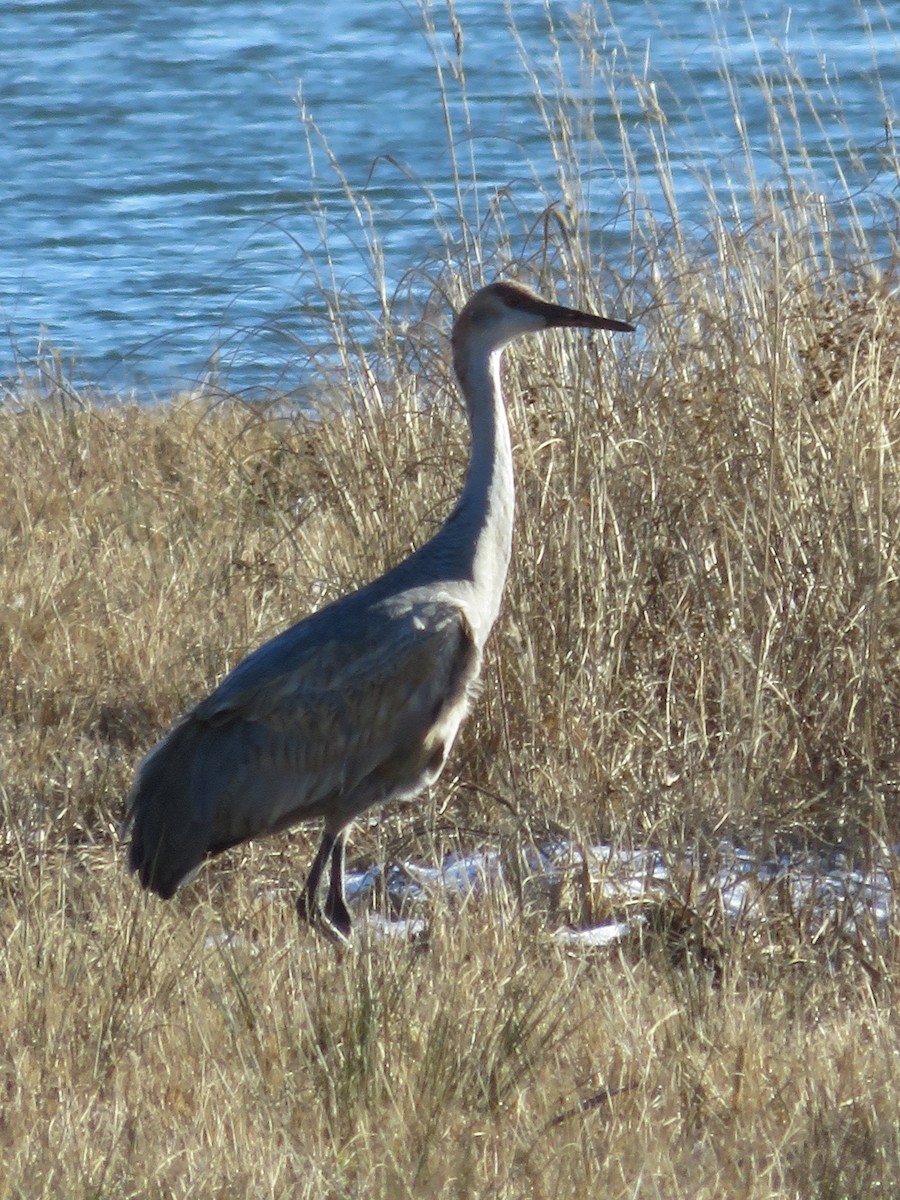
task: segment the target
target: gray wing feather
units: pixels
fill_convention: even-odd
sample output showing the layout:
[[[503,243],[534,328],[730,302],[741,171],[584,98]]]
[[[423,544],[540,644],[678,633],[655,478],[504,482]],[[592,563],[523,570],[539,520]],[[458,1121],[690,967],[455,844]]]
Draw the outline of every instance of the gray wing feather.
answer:
[[[250,656],[205,700],[198,704],[142,761],[129,803],[135,821],[130,860],[145,885],[168,896],[205,856],[251,837],[324,814],[337,828],[366,807],[394,795],[413,792],[437,774],[469,702],[481,660],[463,607],[451,600],[393,599],[369,611],[357,631],[331,637],[303,623]]]

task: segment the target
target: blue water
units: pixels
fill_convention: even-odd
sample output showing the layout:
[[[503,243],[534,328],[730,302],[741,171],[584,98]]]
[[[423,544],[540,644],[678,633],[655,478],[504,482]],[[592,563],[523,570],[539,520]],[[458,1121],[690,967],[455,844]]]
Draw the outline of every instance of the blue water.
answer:
[[[197,381],[215,364],[225,383],[239,390],[293,381],[303,345],[314,339],[322,279],[366,306],[377,296],[365,236],[320,144],[311,159],[297,97],[324,134],[347,180],[371,208],[374,233],[383,249],[386,293],[429,260],[460,253],[452,163],[425,16],[410,0],[293,0],[120,1],[23,0],[0,7],[0,381],[34,359],[40,340],[77,359],[76,379],[105,388],[162,394]],[[708,203],[741,208],[745,155],[720,68],[732,74],[757,176],[777,184],[779,169],[768,126],[762,79],[784,102],[784,127],[810,161],[797,163],[829,199],[840,201],[845,188],[896,200],[897,180],[888,133],[900,99],[899,44],[878,7],[838,0],[649,4],[621,1],[598,7],[593,77],[578,49],[576,6],[549,0],[566,93],[592,101],[595,142],[584,156],[584,203],[613,255],[628,236],[627,210],[638,191],[663,214],[666,206],[652,169],[654,126],[641,102],[652,85],[666,120],[680,216],[702,228]],[[444,72],[469,219],[483,219],[491,196],[506,184],[524,227],[563,192],[545,130],[537,114],[522,52],[550,94],[554,58],[543,0],[518,0],[513,8],[521,51],[501,0],[457,0],[469,117],[452,76],[458,49],[446,7],[432,8],[438,60]],[[610,88],[617,99],[635,159],[629,166],[622,154]],[[807,88],[814,102],[790,119],[791,78]]]

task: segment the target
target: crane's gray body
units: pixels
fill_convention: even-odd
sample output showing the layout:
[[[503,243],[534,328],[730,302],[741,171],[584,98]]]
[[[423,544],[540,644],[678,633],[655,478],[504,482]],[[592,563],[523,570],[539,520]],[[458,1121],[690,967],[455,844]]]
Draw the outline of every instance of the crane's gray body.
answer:
[[[454,326],[454,362],[467,405],[473,449],[465,484],[454,511],[430,541],[379,579],[318,611],[259,648],[233,670],[209,696],[190,710],[141,762],[128,804],[134,825],[129,861],[144,886],[168,898],[207,857],[245,840],[315,818],[324,818],[324,839],[309,878],[301,911],[312,918],[320,874],[327,859],[332,858],[331,884],[324,914],[338,935],[349,935],[349,918],[343,900],[343,845],[348,824],[370,806],[416,793],[436,779],[475,696],[484,645],[498,614],[511,551],[514,501],[511,444],[500,388],[500,350],[511,337],[559,324],[628,329],[622,324],[546,303],[515,285],[493,284],[474,295]]]
[[[133,858],[147,864],[149,885],[162,896],[170,896],[205,857],[264,832],[276,832],[300,821],[321,817],[336,834],[366,808],[391,798],[412,795],[437,777],[472,697],[482,657],[463,605],[449,595],[426,593],[419,587],[386,595],[380,588],[342,599],[265,645],[238,666],[209,697],[192,709],[144,759],[137,776]]]

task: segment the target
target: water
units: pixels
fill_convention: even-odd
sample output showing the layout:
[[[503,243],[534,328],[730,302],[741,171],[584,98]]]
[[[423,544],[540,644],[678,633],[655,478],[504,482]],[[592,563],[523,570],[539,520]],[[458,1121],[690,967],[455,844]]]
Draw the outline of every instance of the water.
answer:
[[[324,133],[350,184],[367,198],[382,247],[387,291],[458,236],[451,157],[423,12],[399,0],[334,0],[318,5],[251,0],[173,2],[22,0],[0,6],[0,321],[0,380],[34,358],[40,338],[78,359],[77,379],[106,388],[163,394],[201,379],[214,358],[228,385],[242,390],[295,378],[298,339],[308,338],[322,277],[367,305],[375,296],[365,236],[321,149],[310,159],[296,94]],[[756,174],[778,181],[761,78],[788,107],[792,78],[807,88],[814,104],[786,122],[789,137],[805,149],[814,181],[831,200],[844,194],[839,169],[853,188],[896,197],[885,124],[900,93],[899,44],[876,7],[839,0],[663,5],[615,2],[597,17],[604,36],[594,42],[601,79],[590,82],[579,68],[576,7],[550,0],[566,89],[595,96],[596,148],[585,159],[585,202],[615,251],[615,215],[636,190],[645,190],[649,205],[665,209],[651,165],[655,157],[645,106],[651,84],[666,116],[680,214],[701,224],[709,200],[706,173],[722,184],[724,207],[741,198],[744,151],[719,68],[726,64],[734,79]],[[446,8],[432,10],[464,175],[470,148],[479,185],[466,194],[467,213],[482,216],[491,193],[508,184],[526,222],[562,191],[545,131],[535,111],[531,85],[500,0],[458,0],[473,139],[451,74],[458,50]],[[553,57],[543,2],[524,0],[513,7],[524,54],[550,89]],[[612,82],[636,157],[636,173],[622,160],[606,79]],[[429,194],[449,223],[438,231]]]

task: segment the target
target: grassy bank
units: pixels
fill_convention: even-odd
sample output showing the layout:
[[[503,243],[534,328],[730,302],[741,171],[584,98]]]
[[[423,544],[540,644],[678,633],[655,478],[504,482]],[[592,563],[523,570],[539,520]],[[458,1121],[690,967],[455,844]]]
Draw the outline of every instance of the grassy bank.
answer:
[[[88,401],[57,366],[22,374],[0,412],[0,798],[1,1196],[746,1197],[895,1195],[900,1168],[896,929],[797,904],[787,889],[769,889],[752,919],[725,920],[713,886],[723,841],[759,856],[839,848],[853,866],[898,844],[900,429],[900,315],[895,250],[802,192],[757,192],[753,220],[738,226],[712,214],[702,236],[635,211],[630,271],[605,269],[577,184],[578,111],[544,112],[570,187],[543,221],[496,219],[416,277],[414,302],[383,296],[367,337],[352,336],[338,297],[322,294],[336,349],[302,410],[205,391],[151,408]],[[468,440],[447,357],[450,313],[474,285],[499,270],[641,325],[632,342],[556,334],[514,347],[505,372],[519,483],[515,556],[503,613],[489,649],[483,695],[431,800],[393,810],[354,832],[350,865],[494,847],[511,863],[553,836],[661,849],[670,865],[666,901],[636,902],[646,924],[610,951],[554,943],[552,929],[615,915],[598,884],[573,868],[553,898],[521,879],[461,907],[438,897],[416,944],[370,938],[343,952],[297,927],[291,900],[316,846],[314,828],[230,852],[167,906],[136,893],[116,831],[136,761],[163,728],[256,644],[313,608],[379,573],[431,534],[452,503],[465,467]]]

